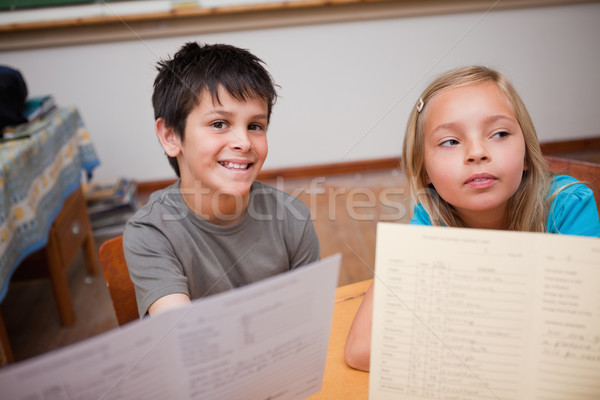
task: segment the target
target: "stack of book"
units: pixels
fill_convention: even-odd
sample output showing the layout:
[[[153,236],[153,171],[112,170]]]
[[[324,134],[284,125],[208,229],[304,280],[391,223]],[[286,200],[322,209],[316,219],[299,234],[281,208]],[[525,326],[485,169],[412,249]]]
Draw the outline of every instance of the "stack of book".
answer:
[[[26,100],[24,112],[25,118],[29,121],[33,121],[37,119],[43,118],[53,110],[57,107],[56,103],[52,95],[42,95],[44,96],[31,97]]]
[[[136,194],[137,185],[134,181],[124,178],[120,178],[114,181],[98,183],[92,183],[84,186],[84,191],[93,232],[95,236],[116,236],[122,234],[126,222],[134,213],[137,209]]]
[[[57,109],[57,105],[52,95],[42,95],[44,96],[31,97],[26,100],[24,107],[23,116],[26,121],[20,124],[6,127],[0,132],[0,143],[12,140],[26,139],[30,137],[31,132],[35,127],[37,123],[41,123],[45,117],[49,115],[53,111]]]

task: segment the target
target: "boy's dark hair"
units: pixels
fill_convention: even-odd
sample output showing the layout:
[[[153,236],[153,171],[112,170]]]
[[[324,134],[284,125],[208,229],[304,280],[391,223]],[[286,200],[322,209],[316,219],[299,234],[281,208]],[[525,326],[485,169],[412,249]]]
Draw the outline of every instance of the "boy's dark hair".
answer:
[[[195,42],[188,42],[178,50],[172,59],[159,61],[157,65],[158,74],[155,79],[152,99],[155,120],[163,118],[167,127],[173,128],[176,134],[183,140],[187,117],[194,107],[198,105],[203,92],[210,93],[213,99],[219,102],[218,89],[221,84],[233,98],[242,101],[257,98],[263,99],[267,104],[269,121],[272,108],[277,98],[276,88],[272,78],[264,66],[264,62],[247,50],[224,44],[199,44]],[[180,172],[176,157],[168,157],[169,162],[179,178]]]

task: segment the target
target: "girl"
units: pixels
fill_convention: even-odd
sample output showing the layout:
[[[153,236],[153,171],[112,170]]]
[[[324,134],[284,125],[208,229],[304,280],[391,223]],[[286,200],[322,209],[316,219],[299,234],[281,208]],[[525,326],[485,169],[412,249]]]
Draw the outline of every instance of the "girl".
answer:
[[[502,74],[484,67],[472,66],[449,71],[438,78],[426,88],[410,115],[404,140],[402,162],[411,190],[417,201],[411,224],[569,234],[600,237],[600,225],[597,207],[591,190],[573,178],[565,175],[553,176],[544,160],[532,121],[519,95]],[[356,369],[369,370],[372,286],[362,302],[349,333],[345,351],[347,363]]]

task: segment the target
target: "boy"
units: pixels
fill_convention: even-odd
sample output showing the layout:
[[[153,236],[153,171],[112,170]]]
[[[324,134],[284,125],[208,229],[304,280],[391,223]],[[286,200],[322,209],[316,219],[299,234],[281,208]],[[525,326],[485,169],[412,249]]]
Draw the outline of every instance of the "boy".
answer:
[[[155,127],[158,138],[179,179],[175,184],[152,195],[148,203],[135,214],[126,225],[124,236],[124,251],[131,277],[134,283],[140,316],[155,314],[163,310],[188,303],[193,299],[236,288],[312,262],[319,259],[319,245],[309,211],[298,199],[255,180],[267,156],[266,132],[272,108],[277,96],[275,86],[262,61],[248,51],[227,45],[201,45],[191,42],[184,45],[171,60],[159,62],[152,100],[155,114]]]

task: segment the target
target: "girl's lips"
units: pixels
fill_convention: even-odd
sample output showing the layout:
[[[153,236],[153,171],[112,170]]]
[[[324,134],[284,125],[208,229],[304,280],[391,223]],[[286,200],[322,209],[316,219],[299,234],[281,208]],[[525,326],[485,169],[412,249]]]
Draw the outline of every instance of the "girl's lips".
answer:
[[[476,174],[469,177],[465,182],[467,186],[475,188],[486,188],[494,184],[497,179],[493,175],[485,173],[480,174]]]

